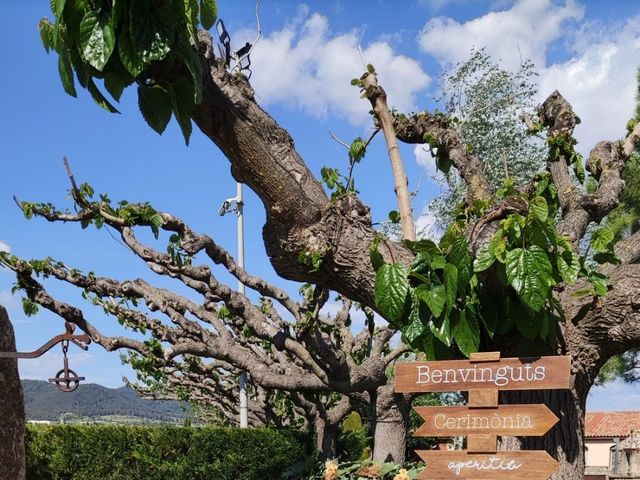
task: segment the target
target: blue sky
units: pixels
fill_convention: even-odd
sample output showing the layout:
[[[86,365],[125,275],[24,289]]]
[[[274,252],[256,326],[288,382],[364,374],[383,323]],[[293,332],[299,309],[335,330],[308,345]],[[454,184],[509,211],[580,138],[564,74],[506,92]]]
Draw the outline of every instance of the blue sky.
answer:
[[[440,73],[466,57],[472,47],[484,47],[507,68],[516,68],[523,56],[536,62],[541,99],[557,88],[571,101],[583,121],[576,132],[583,154],[598,140],[619,138],[632,111],[635,69],[640,61],[640,9],[631,1],[592,1],[502,0],[328,1],[306,2],[263,0],[259,11],[264,35],[254,51],[252,83],[260,103],[291,133],[302,156],[316,175],[324,165],[346,169],[346,151],[329,137],[329,130],[349,141],[369,129],[368,104],[348,82],[362,71],[358,45],[366,61],[375,65],[392,104],[406,112],[433,107]],[[57,58],[42,49],[36,26],[41,17],[49,15],[48,0],[5,0],[3,4],[4,26],[0,33],[3,74],[0,78],[0,140],[0,242],[24,258],[51,256],[81,269],[119,278],[150,277],[145,266],[105,232],[24,219],[11,197],[66,205],[67,182],[61,158],[68,155],[77,180],[90,182],[98,192],[108,192],[114,200],[149,201],[157,208],[177,215],[230,250],[235,252],[235,222],[233,217],[216,215],[221,201],[236,194],[226,158],[197,130],[187,148],[174,122],[161,137],[147,127],[138,111],[135,92],[126,92],[119,107],[122,115],[110,115],[98,108],[82,90],[76,100],[64,94],[57,75]],[[381,137],[356,169],[356,184],[377,221],[382,221],[393,207],[394,196]],[[0,302],[8,307],[15,326],[19,350],[32,350],[63,329],[60,320],[44,311],[32,319],[23,316],[19,298],[10,296],[13,275],[0,269]],[[298,285],[278,280],[265,256],[261,235],[264,213],[258,198],[246,191],[247,266],[250,271],[295,291]],[[73,353],[70,365],[90,381],[110,386],[121,386],[121,377],[132,373],[120,364],[118,355],[93,347],[86,353]],[[413,207],[424,214],[418,224],[427,228],[434,219],[423,209],[442,188],[431,180],[434,170],[428,154],[405,145],[401,146],[412,188],[422,179]],[[219,10],[236,45],[255,36],[254,2],[219,0]],[[590,408],[601,410],[633,408],[640,396],[640,388],[618,385],[598,390],[590,397]],[[25,378],[48,378],[61,367],[61,355],[57,352],[39,359],[20,363]],[[89,309],[89,317],[109,335],[120,331],[117,322]],[[70,301],[81,302],[78,292],[58,284],[48,283],[50,292]],[[176,286],[165,279],[156,282],[163,286]]]

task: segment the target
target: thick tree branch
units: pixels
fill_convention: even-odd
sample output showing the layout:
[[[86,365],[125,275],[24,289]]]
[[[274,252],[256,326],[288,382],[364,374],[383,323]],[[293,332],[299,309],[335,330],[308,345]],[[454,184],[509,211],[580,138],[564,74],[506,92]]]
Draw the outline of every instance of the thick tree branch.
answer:
[[[599,181],[598,188],[594,194],[586,194],[575,183],[569,172],[569,159],[562,153],[549,161],[548,166],[558,191],[563,217],[560,227],[560,232],[568,236],[576,246],[585,233],[589,223],[601,221],[618,203],[624,184],[622,173],[627,160],[637,147],[640,136],[640,127],[636,126],[633,132],[622,142],[603,141],[598,143],[591,152],[585,168]],[[539,113],[540,120],[547,129],[550,138],[572,139],[573,130],[576,124],[576,117],[569,103],[556,91],[550,95],[540,108]]]
[[[583,370],[591,385],[595,380],[600,368],[612,356],[622,354],[632,349],[640,347],[640,265],[621,265],[610,274],[610,288],[608,293],[601,297],[587,296],[577,297],[573,294],[586,286],[586,281],[582,280],[563,292],[560,298],[567,318],[562,327],[565,341],[564,352],[572,355],[574,365]]]
[[[436,144],[430,146],[437,148],[438,154],[447,155],[468,187],[468,191],[465,200],[468,205],[472,205],[477,200],[486,202],[491,200],[493,196],[489,183],[485,176],[483,166],[477,157],[471,153],[468,147],[461,138],[456,130],[450,126],[446,117],[441,115],[434,115],[427,112],[422,112],[412,116],[396,115],[394,119],[394,125],[397,138],[405,143],[420,144],[425,143],[425,135],[427,134],[435,140]]]
[[[222,63],[216,59],[210,36],[205,32],[199,32],[200,56],[204,72],[204,98],[194,113],[194,120],[199,127],[224,153],[231,163],[232,173],[237,180],[247,184],[263,200],[268,218],[263,233],[267,252],[276,271],[284,278],[313,283],[342,294],[375,309],[373,282],[375,274],[369,259],[369,247],[375,235],[368,209],[353,196],[348,196],[331,206],[325,193],[296,151],[292,138],[266,113],[256,103],[251,88],[245,79],[228,73]],[[386,259],[409,264],[413,256],[404,246],[390,241],[389,252],[382,252]],[[312,272],[297,259],[302,252],[323,254],[323,260],[319,272]]]

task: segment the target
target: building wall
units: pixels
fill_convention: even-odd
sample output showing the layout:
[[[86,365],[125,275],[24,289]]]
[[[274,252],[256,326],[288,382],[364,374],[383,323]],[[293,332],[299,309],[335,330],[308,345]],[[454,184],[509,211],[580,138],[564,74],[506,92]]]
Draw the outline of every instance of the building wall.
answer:
[[[585,445],[588,450],[586,457],[586,467],[609,467],[610,457],[610,450],[614,443],[612,439],[592,439],[588,438],[585,442]]]

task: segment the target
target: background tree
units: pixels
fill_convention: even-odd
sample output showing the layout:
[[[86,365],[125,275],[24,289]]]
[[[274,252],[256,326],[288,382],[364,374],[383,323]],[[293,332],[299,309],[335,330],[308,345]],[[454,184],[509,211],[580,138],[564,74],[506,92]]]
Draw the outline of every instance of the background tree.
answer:
[[[191,2],[150,5],[145,18],[171,17],[172,22],[135,22],[136,7],[113,12],[97,26],[113,21],[114,41],[102,32],[87,51],[72,25],[74,14],[94,26],[93,17],[110,11],[107,4],[100,12],[68,3],[54,13],[70,26],[51,29],[66,40],[56,45],[62,58],[73,47],[81,61],[76,71],[89,89],[94,88],[87,78],[103,76],[114,51],[126,59],[130,40],[143,62],[141,70],[129,69],[128,75],[145,88],[167,89],[175,97],[189,81],[188,93],[172,109],[182,126],[187,99],[193,102],[192,120],[228,157],[235,178],[251,187],[263,202],[267,215],[263,232],[266,250],[276,271],[284,278],[311,283],[374,309],[402,330],[404,341],[431,357],[461,356],[480,349],[499,349],[505,353],[563,353],[572,356],[571,390],[555,392],[508,392],[503,399],[508,402],[547,403],[563,419],[547,437],[517,442],[549,450],[562,463],[557,478],[577,479],[583,476],[584,409],[588,392],[605,360],[639,346],[640,320],[636,299],[640,283],[640,238],[637,233],[617,242],[606,230],[590,236],[594,265],[577,248],[590,223],[599,224],[617,205],[624,186],[622,171],[640,142],[640,125],[633,121],[625,140],[598,142],[585,165],[593,180],[589,192],[579,185],[586,181],[583,162],[574,148],[573,130],[578,119],[565,99],[556,91],[543,104],[528,129],[546,133],[548,146],[547,170],[520,188],[509,182],[494,192],[481,163],[459,136],[454,118],[425,111],[409,116],[395,115],[393,126],[398,141],[430,145],[436,152],[438,165],[452,165],[467,185],[464,209],[439,242],[396,242],[382,238],[372,227],[368,210],[352,193],[330,200],[299,155],[290,136],[258,106],[249,83],[241,76],[230,73],[225,59],[216,58],[210,36],[202,31],[195,40]],[[127,347],[149,356],[150,351],[160,352],[156,341],[141,342],[127,337],[102,337],[76,307],[52,299],[33,276],[38,271],[87,288],[94,295],[124,299],[144,299],[147,305],[168,315],[181,331],[131,315],[169,344],[161,353],[166,360],[202,347],[198,337],[227,361],[232,360],[258,380],[269,378],[259,353],[247,348],[228,348],[197,321],[185,322],[187,312],[212,325],[220,322],[217,306],[210,314],[205,305],[221,302],[253,330],[252,334],[291,350],[293,371],[270,378],[272,388],[302,387],[307,390],[378,391],[375,380],[385,376],[386,365],[378,355],[352,366],[347,359],[310,357],[286,328],[213,278],[209,269],[176,262],[168,256],[136,243],[131,226],[145,225],[175,233],[188,256],[205,251],[210,240],[192,234],[181,221],[143,205],[110,206],[106,199],[90,202],[76,198],[81,213],[58,212],[50,206],[21,203],[23,210],[54,219],[104,223],[116,228],[152,269],[182,280],[206,298],[204,304],[191,304],[139,281],[122,282],[78,273],[52,261],[28,262],[3,254],[4,262],[18,273],[19,283],[29,298],[77,324],[108,349]],[[187,76],[190,55],[181,49],[185,41],[197,49],[202,72],[202,90],[196,75]],[[279,302],[295,316],[296,308],[273,291],[263,292],[258,282],[255,289]],[[100,62],[87,68],[97,50]],[[315,259],[312,270],[302,257]],[[226,335],[223,323],[217,334]],[[162,25],[171,25],[169,36]],[[123,1],[118,7],[134,5]]]
[[[455,127],[461,138],[469,147],[482,164],[486,176],[493,190],[500,188],[509,176],[518,187],[532,180],[533,176],[544,168],[546,153],[544,142],[532,138],[522,120],[522,115],[534,110],[538,92],[535,80],[536,74],[533,64],[528,60],[523,62],[519,70],[513,73],[503,69],[482,49],[471,51],[469,59],[456,65],[452,71],[444,73],[441,77],[441,92],[437,100],[447,115],[456,119]],[[429,205],[440,227],[445,229],[454,217],[457,206],[462,204],[467,187],[455,169],[446,164],[436,164],[444,176],[442,183],[448,188]]]

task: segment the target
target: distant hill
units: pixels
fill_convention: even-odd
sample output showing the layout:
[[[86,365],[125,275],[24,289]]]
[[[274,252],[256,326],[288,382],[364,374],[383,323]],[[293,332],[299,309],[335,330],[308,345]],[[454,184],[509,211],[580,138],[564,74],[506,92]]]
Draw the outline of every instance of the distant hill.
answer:
[[[132,420],[174,423],[183,421],[185,413],[178,402],[147,400],[139,398],[133,390],[125,386],[115,389],[111,389],[97,384],[81,384],[76,391],[69,393],[62,392],[56,386],[45,381],[35,380],[22,380],[27,420],[43,420],[58,421],[61,414],[70,414],[74,417],[82,417],[97,421],[114,421],[114,417],[118,418],[127,417],[126,424]]]

